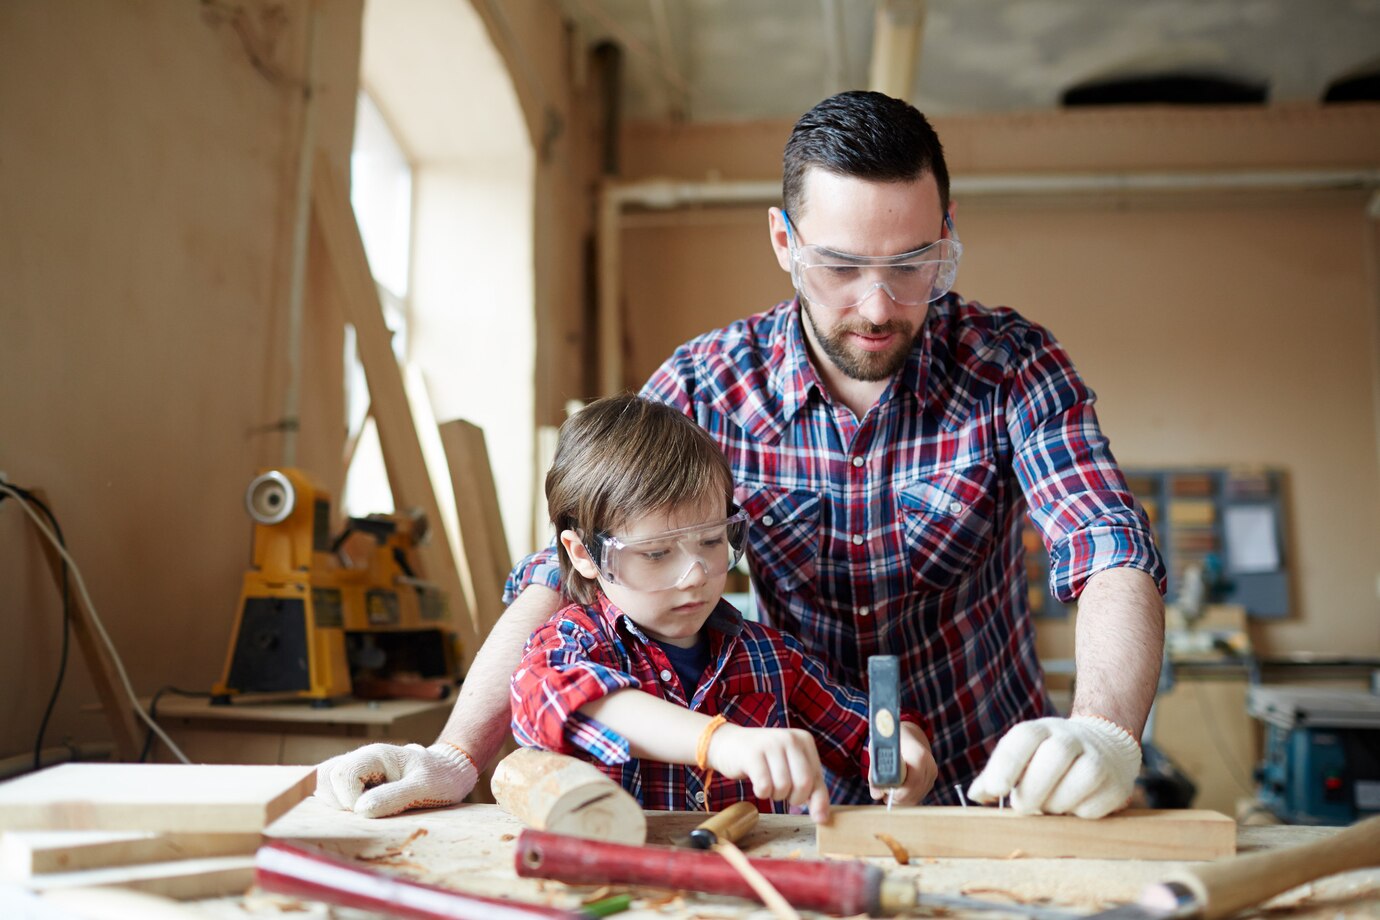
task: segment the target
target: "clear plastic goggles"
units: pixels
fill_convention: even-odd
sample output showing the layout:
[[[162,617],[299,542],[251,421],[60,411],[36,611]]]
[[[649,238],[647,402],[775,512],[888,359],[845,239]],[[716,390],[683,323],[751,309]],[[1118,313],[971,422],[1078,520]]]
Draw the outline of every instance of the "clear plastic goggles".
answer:
[[[741,559],[745,549],[748,517],[745,511],[740,510],[725,519],[666,532],[628,542],[604,532],[583,542],[604,581],[638,591],[651,592],[673,589],[684,583],[696,566],[701,567],[706,578],[724,575]]]
[[[790,218],[784,211],[792,266],[792,281],[798,291],[813,304],[826,308],[845,309],[861,304],[880,288],[896,303],[904,305],[921,305],[930,303],[949,293],[955,281],[962,248],[950,216],[945,216],[946,237],[918,250],[893,256],[869,257],[840,253],[815,245],[798,245]]]

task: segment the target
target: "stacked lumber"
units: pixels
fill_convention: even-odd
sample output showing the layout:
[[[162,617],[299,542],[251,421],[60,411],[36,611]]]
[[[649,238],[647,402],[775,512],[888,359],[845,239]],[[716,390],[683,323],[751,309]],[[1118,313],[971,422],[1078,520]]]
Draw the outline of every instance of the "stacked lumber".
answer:
[[[47,895],[62,891],[61,898],[71,900],[73,890],[113,888],[176,899],[215,897],[242,892],[253,883],[254,857],[268,825],[313,793],[315,767],[145,764],[67,764],[44,770],[0,785],[0,886],[0,914],[6,913],[6,891]]]

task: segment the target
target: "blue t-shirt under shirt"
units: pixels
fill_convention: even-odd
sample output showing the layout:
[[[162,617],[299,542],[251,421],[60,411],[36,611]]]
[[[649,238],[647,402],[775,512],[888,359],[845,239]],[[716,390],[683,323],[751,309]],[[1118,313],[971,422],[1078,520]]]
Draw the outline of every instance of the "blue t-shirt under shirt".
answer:
[[[655,642],[666,655],[682,684],[687,700],[693,699],[701,679],[709,663],[709,643],[707,637],[702,630],[697,636],[696,644],[689,648],[682,648],[663,642]]]

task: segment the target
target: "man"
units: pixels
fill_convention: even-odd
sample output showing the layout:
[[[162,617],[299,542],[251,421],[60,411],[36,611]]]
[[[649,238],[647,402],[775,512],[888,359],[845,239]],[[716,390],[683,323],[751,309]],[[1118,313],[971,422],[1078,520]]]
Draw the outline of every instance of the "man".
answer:
[[[941,144],[923,115],[904,102],[876,93],[847,92],[824,101],[799,120],[785,149],[782,208],[768,212],[772,247],[798,298],[682,346],[643,389],[694,417],[719,443],[734,469],[739,502],[751,517],[749,558],[765,620],[796,636],[844,682],[862,685],[869,654],[901,656],[903,703],[930,719],[939,778],[930,802],[957,803],[963,787],[979,802],[1009,797],[1017,810],[1100,817],[1125,805],[1140,764],[1139,738],[1154,695],[1163,637],[1163,568],[1147,522],[1136,506],[1098,427],[1091,393],[1051,334],[1008,309],[988,309],[949,293],[961,254]],[[364,814],[387,814],[421,803],[460,800],[508,735],[507,685],[527,635],[562,605],[554,554],[548,550],[524,561],[509,584],[512,602],[474,663],[441,741],[430,748],[371,746],[322,765],[322,796]],[[1044,690],[1026,592],[1020,531],[1026,506],[1050,549],[1052,587],[1060,600],[1080,602],[1076,636],[1077,686],[1071,717],[1058,719]],[[834,802],[869,802],[865,786],[832,777]]]

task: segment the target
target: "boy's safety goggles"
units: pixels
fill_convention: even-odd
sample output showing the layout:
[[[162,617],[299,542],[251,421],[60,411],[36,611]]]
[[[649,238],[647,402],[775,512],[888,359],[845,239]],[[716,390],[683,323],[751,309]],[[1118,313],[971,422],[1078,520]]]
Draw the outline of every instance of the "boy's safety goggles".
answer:
[[[955,281],[962,249],[951,218],[945,214],[946,237],[915,251],[892,256],[869,257],[839,253],[816,245],[798,245],[790,218],[784,212],[791,260],[792,281],[798,291],[813,304],[826,308],[845,309],[862,303],[881,288],[894,302],[904,305],[921,305],[933,302],[950,291]]]
[[[677,529],[627,542],[611,534],[601,533],[583,542],[604,581],[638,591],[652,592],[672,589],[682,584],[696,566],[701,567],[706,578],[725,574],[741,559],[745,549],[748,517],[745,511],[740,510],[723,520]]]

